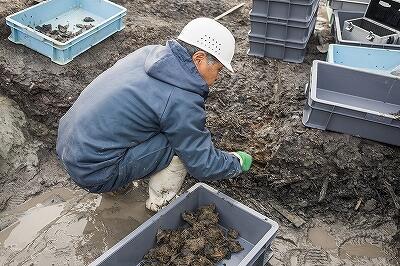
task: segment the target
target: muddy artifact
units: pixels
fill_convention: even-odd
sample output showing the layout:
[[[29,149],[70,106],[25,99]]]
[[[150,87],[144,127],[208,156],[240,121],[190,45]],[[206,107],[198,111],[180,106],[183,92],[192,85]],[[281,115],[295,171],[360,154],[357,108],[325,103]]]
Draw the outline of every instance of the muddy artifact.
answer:
[[[41,33],[45,34],[51,32],[52,30],[52,25],[50,24],[44,24],[41,26],[36,26],[35,29]]]
[[[69,28],[69,24],[65,25],[58,24],[56,29],[53,29],[51,24],[44,24],[42,25],[36,26],[35,29],[41,33],[46,35],[58,41],[62,42],[66,42],[71,39],[81,34],[85,31],[90,29],[94,27],[94,25],[92,24],[85,25],[81,24],[76,24],[75,26],[79,29],[75,32],[68,30]]]
[[[219,215],[216,209],[215,205],[206,205],[193,212],[183,212],[182,219],[189,225],[175,230],[165,230],[159,229],[156,236],[156,246],[150,250],[144,257],[144,262],[142,265],[152,266],[165,265],[175,265],[179,266],[188,265],[214,265],[224,259],[229,259],[232,253],[240,252],[244,249],[237,240],[239,233],[233,229],[229,229],[227,233],[218,225]]]
[[[74,25],[78,28],[79,28],[83,30],[88,30],[94,27],[94,25],[92,24],[82,25],[84,24],[78,24]]]
[[[86,17],[82,20],[85,22],[91,22],[96,21],[92,18],[90,17]]]
[[[67,33],[69,26],[69,24],[68,24],[64,26],[59,24],[58,27],[59,32],[62,33]]]

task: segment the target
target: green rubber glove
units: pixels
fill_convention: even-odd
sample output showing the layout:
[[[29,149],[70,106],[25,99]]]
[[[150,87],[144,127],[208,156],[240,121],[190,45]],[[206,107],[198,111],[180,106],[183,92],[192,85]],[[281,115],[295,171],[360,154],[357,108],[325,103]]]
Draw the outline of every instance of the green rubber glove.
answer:
[[[248,172],[252,164],[252,156],[249,154],[245,152],[241,151],[238,151],[233,153],[240,161],[241,167],[243,172]]]

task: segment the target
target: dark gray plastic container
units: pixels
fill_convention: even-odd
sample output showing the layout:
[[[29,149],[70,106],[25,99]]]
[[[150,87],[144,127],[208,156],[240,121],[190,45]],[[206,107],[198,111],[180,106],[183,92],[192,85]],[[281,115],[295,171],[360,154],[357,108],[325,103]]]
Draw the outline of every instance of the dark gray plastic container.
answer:
[[[372,43],[367,40],[364,42],[349,40],[344,39],[342,34],[344,27],[344,22],[348,20],[359,18],[363,17],[364,13],[358,12],[345,11],[335,10],[334,13],[335,20],[334,21],[334,32],[336,43],[340,44],[358,46],[370,47],[387,49],[396,50],[400,50],[400,40],[399,38],[395,44],[382,44]]]
[[[247,54],[251,56],[272,58],[279,59],[287,62],[296,63],[303,63],[306,53],[307,42],[303,44],[289,43],[283,43],[268,41],[263,41],[261,38],[259,41],[255,40],[249,40],[249,49]]]
[[[313,25],[315,25],[317,17],[317,10],[316,8],[313,19],[306,23],[295,22],[288,20],[284,21],[280,21],[270,20],[266,17],[254,15],[250,11],[251,29],[250,34],[262,38],[264,37],[269,39],[278,40],[284,40],[294,42],[306,42],[310,35],[310,33],[313,29]]]
[[[339,132],[373,140],[389,144],[400,146],[400,79],[374,73],[316,60],[313,64],[312,70],[311,81],[303,113],[303,124],[308,127]]]
[[[329,2],[329,6],[334,10],[352,11],[357,12],[365,12],[367,9],[369,1],[355,0],[330,0]]]
[[[261,38],[253,34],[249,33],[249,49],[247,54],[251,56],[263,57],[274,58],[293,63],[302,63],[305,57],[307,48],[307,44],[315,27],[316,21],[315,19],[311,27],[309,34],[304,42],[294,42],[283,40],[277,40],[265,38]]]
[[[185,211],[194,210],[201,206],[209,204],[215,204],[220,216],[220,225],[224,228],[235,228],[240,234],[239,241],[245,249],[238,253],[232,255],[230,260],[225,260],[217,265],[235,266],[256,265],[264,266],[272,256],[272,252],[270,246],[276,235],[278,228],[278,224],[274,221],[257,212],[203,183],[198,183],[148,220],[93,262],[89,265],[99,265],[103,266],[110,265],[116,265],[120,266],[129,265],[141,265],[143,256],[154,246],[156,239],[156,233],[159,228],[166,229],[175,229],[185,224],[180,215]]]
[[[279,19],[296,21],[303,22],[309,22],[313,18],[314,12],[318,5],[319,0],[253,0],[253,11],[254,15],[263,16],[267,17],[270,19]]]

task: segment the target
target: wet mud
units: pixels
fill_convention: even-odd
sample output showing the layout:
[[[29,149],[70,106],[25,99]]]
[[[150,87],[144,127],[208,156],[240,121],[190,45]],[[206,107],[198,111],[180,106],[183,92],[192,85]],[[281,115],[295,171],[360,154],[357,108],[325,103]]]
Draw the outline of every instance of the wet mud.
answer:
[[[235,74],[223,71],[218,82],[211,90],[206,104],[207,126],[210,130],[216,147],[229,151],[244,150],[254,155],[254,165],[250,172],[235,179],[208,183],[212,186],[279,222],[281,229],[273,247],[275,254],[272,265],[398,265],[400,250],[400,216],[397,208],[400,191],[400,148],[346,135],[306,128],[300,123],[305,99],[304,86],[309,80],[310,68],[313,60],[325,60],[326,54],[319,53],[320,39],[331,41],[323,6],[325,2],[321,1],[317,32],[308,45],[304,64],[292,64],[272,59],[263,59],[247,56],[248,43],[247,34],[250,28],[248,15],[252,5],[250,0],[246,0],[245,6],[220,20],[235,35],[237,47],[233,63]],[[86,86],[98,75],[128,54],[145,45],[162,44],[167,40],[176,37],[182,27],[193,18],[201,16],[215,17],[241,1],[194,1],[144,1],[115,0],[128,9],[126,28],[90,49],[65,66],[56,65],[47,58],[21,45],[15,45],[6,39],[10,32],[4,21],[6,16],[32,5],[34,1],[24,0],[10,1],[0,0],[0,93],[15,101],[26,117],[18,132],[19,142],[10,143],[12,153],[7,151],[6,168],[0,168],[0,185],[0,264],[21,265],[60,262],[57,258],[64,258],[66,265],[87,265],[151,215],[145,213],[143,200],[132,203],[128,197],[136,197],[136,193],[129,193],[116,201],[87,194],[82,200],[78,195],[57,204],[65,204],[59,216],[44,226],[22,250],[14,250],[28,242],[23,239],[13,241],[7,237],[18,224],[19,215],[33,215],[38,212],[58,213],[60,207],[41,207],[30,211],[17,209],[30,199],[34,199],[58,186],[80,191],[71,181],[54,153],[59,118],[65,113]],[[272,206],[278,206],[304,219],[305,224],[298,228]],[[380,249],[370,258],[356,249],[371,250],[370,244]],[[191,178],[184,183],[186,189],[197,181]],[[140,216],[130,215],[132,207]],[[76,202],[76,207],[72,208],[69,202]]]
[[[143,186],[135,188],[123,195],[113,196],[89,194],[81,190],[75,190],[59,187],[48,191],[20,205],[14,211],[1,213],[0,218],[14,216],[13,221],[4,229],[0,231],[0,265],[60,265],[87,265],[153,215],[144,208],[147,194]]]
[[[243,248],[240,243],[236,240],[240,235],[235,229],[229,228],[226,233],[218,224],[219,220],[219,215],[216,209],[215,205],[206,205],[193,212],[183,212],[182,219],[189,225],[173,230],[167,230],[159,229],[156,236],[156,246],[150,250],[144,257],[144,265],[154,266],[163,265],[174,265],[178,266],[191,265],[214,265],[224,259],[229,259],[233,253],[241,252]]]

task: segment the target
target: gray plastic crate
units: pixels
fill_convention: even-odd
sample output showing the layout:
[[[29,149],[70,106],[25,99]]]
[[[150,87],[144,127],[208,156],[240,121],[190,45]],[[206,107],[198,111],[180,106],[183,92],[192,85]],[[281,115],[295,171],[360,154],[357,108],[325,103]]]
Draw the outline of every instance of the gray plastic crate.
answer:
[[[281,42],[265,41],[262,39],[258,40],[249,40],[249,49],[247,54],[251,56],[272,58],[279,59],[287,62],[296,63],[302,63],[304,60],[306,52],[307,42],[303,44],[299,44],[287,42],[288,43]]]
[[[276,40],[265,38],[261,38],[255,35],[252,35],[249,31],[249,49],[247,54],[251,56],[263,57],[274,58],[282,60],[287,62],[298,63],[302,63],[305,57],[307,46],[308,41],[310,38],[314,28],[315,28],[316,20],[315,20],[311,27],[309,34],[304,42],[294,42],[283,40]]]
[[[317,12],[315,12],[313,19],[306,23],[302,23],[289,21],[278,22],[268,19],[264,17],[250,14],[251,25],[251,29],[250,34],[262,38],[264,37],[269,39],[280,40],[285,40],[293,42],[306,42],[310,35],[310,33],[313,29],[313,25],[315,25],[317,17]]]
[[[303,22],[309,22],[313,17],[314,12],[318,6],[319,0],[253,0],[253,7],[252,11],[254,15],[263,16],[267,17],[269,19],[279,19],[296,21]]]
[[[329,6],[334,10],[352,11],[357,12],[365,12],[367,9],[369,1],[357,0],[329,0]]]
[[[342,36],[344,39],[357,41],[364,42],[369,42],[379,44],[391,44],[396,43],[398,37],[398,33],[390,28],[383,25],[379,25],[374,21],[364,18],[358,18],[354,19],[345,21]]]
[[[363,42],[350,40],[347,40],[342,37],[342,33],[344,29],[344,22],[347,20],[363,17],[363,13],[357,12],[345,11],[341,11],[337,10],[333,12],[335,17],[334,24],[334,33],[336,41],[336,43],[340,44],[369,47],[379,48],[395,50],[400,50],[400,41],[398,38],[397,43],[393,44],[380,44],[372,43],[367,41]]]
[[[209,204],[215,204],[220,218],[220,225],[224,228],[234,228],[239,232],[240,236],[238,240],[245,249],[241,252],[233,254],[229,260],[222,261],[217,265],[237,266],[254,265],[261,266],[265,265],[272,255],[270,246],[276,235],[278,228],[278,224],[274,221],[257,212],[203,183],[198,183],[148,220],[93,262],[89,265],[99,265],[103,266],[110,265],[116,265],[120,266],[129,265],[141,265],[143,256],[155,245],[156,239],[156,234],[159,229],[175,229],[184,225],[181,215],[184,211],[194,210],[201,206]]]
[[[398,146],[400,145],[400,100],[400,79],[374,73],[316,60],[313,64],[311,82],[306,103],[303,112],[303,124],[308,127],[339,132]]]

